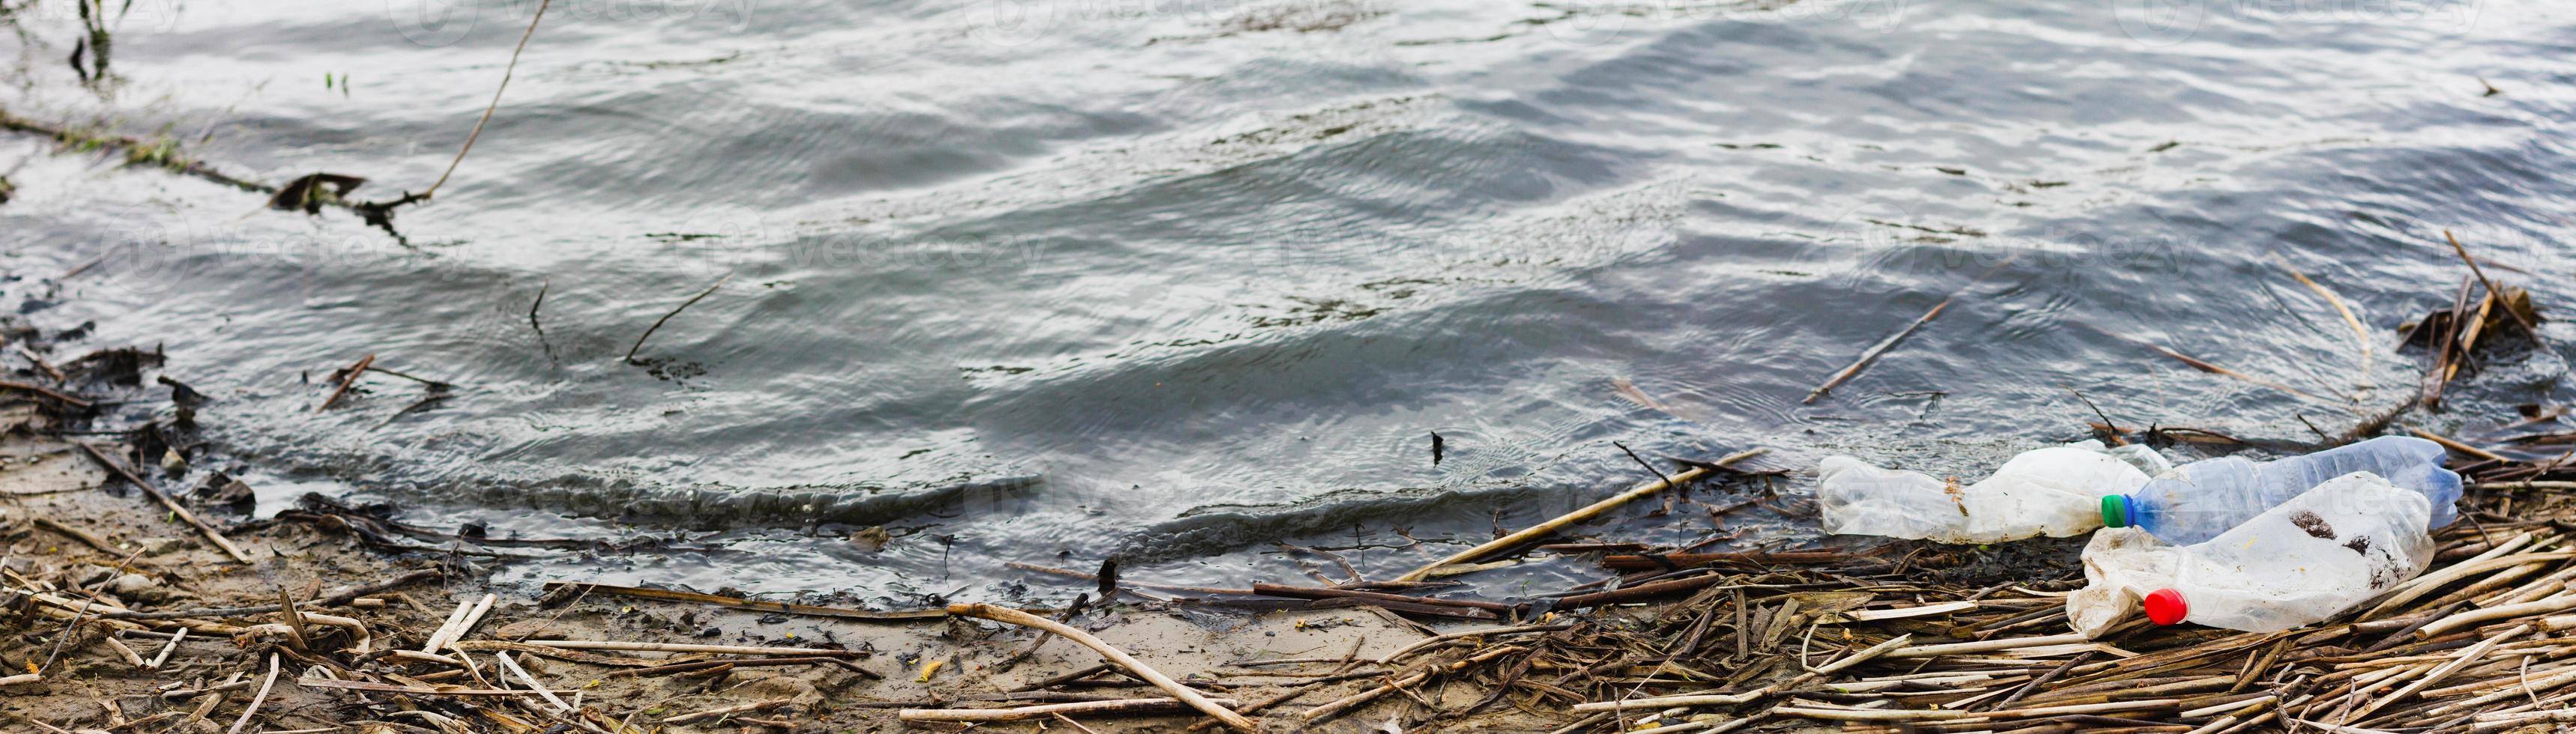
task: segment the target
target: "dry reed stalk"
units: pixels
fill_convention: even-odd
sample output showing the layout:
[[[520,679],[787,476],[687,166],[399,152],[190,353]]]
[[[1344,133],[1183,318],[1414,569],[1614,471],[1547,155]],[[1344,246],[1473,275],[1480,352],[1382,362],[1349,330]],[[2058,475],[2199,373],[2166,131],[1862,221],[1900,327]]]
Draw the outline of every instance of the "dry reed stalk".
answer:
[[[1587,520],[1628,503],[1706,476],[1714,471],[1704,467],[1695,467],[1668,478],[1661,478],[1641,484],[1629,490],[1552,519],[1441,559],[1397,577],[1397,581],[1421,581],[1434,570],[1443,566],[1473,562],[1492,554],[1528,543],[1564,527]],[[1728,456],[1711,463],[1715,467],[1725,467],[1764,453],[1768,449],[1753,449]]]
[[[1249,719],[1213,701],[1083,630],[1052,620],[1012,609],[983,604],[952,604],[947,608],[951,615],[978,618],[1044,630],[1091,649],[1107,659],[1168,693],[1172,697],[1241,731],[1253,732],[1257,726]]]
[[[903,721],[966,722],[992,722],[1019,721],[1069,715],[1162,714],[1191,711],[1187,704],[1172,698],[1148,698],[1062,703],[998,709],[926,709],[910,708],[898,710],[898,718]],[[1220,705],[1230,707],[1239,703],[1233,699],[1208,699]]]

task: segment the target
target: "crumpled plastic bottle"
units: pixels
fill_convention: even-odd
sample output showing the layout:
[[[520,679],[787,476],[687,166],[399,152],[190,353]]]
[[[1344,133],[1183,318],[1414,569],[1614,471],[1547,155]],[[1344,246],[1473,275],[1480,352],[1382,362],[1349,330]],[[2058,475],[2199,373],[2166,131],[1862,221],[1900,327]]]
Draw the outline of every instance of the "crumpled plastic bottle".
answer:
[[[2400,487],[2424,494],[2432,505],[2428,528],[2447,527],[2456,517],[2454,506],[2462,491],[2462,478],[2441,466],[2448,451],[2437,443],[2420,438],[2392,436],[2376,438],[2310,454],[2259,463],[2233,456],[2194,462],[2157,477],[2134,492],[2102,498],[2101,517],[2107,527],[2135,526],[2171,544],[2189,544],[2205,541],[2325,481],[2357,471],[2371,472]]]
[[[2100,527],[2099,507],[2103,496],[2134,491],[2155,474],[2171,467],[2165,459],[2142,445],[2107,449],[2096,440],[2025,451],[2005,463],[1988,478],[1967,486],[1916,472],[1877,468],[1850,456],[1831,456],[1820,462],[1818,497],[1824,528],[1829,533],[1875,535],[1956,543],[1993,543],[2046,535],[2064,538]]]
[[[2253,632],[2289,629],[2327,619],[2421,573],[2430,563],[2434,548],[2425,524],[2431,510],[2426,497],[2366,471],[2333,478],[2207,541],[2187,546],[2171,546],[2136,528],[2107,528],[2097,533],[2082,554],[2089,585],[2067,597],[2067,613],[2076,631],[2098,637],[2133,610],[2142,609],[2158,624],[2190,623]]]

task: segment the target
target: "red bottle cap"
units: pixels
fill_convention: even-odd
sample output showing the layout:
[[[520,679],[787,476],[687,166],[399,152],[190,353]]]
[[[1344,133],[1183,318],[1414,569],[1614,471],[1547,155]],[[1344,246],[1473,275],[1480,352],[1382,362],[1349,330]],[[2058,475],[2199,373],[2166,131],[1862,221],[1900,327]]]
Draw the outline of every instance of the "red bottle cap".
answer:
[[[2144,597],[2142,605],[2146,614],[2151,621],[2160,625],[2170,625],[2182,622],[2188,614],[2188,605],[2180,593],[2172,588],[2155,590]]]

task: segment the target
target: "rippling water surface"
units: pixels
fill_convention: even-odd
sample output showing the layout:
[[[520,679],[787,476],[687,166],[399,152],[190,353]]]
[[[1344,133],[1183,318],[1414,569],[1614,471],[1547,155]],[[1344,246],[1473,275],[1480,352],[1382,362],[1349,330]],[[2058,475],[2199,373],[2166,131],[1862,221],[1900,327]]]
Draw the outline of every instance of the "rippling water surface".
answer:
[[[2576,5],[2534,1],[1639,2],[560,0],[546,14],[489,129],[435,202],[401,213],[402,243],[347,216],[262,212],[258,196],[6,135],[0,157],[17,197],[0,208],[9,291],[52,329],[97,321],[97,344],[163,343],[174,374],[218,399],[206,412],[224,467],[253,476],[273,505],[307,489],[398,501],[432,523],[482,519],[528,535],[687,534],[723,551],[549,560],[517,574],[873,593],[1013,594],[1005,561],[1086,567],[1115,554],[1139,577],[1206,583],[1305,577],[1275,540],[1329,547],[1382,574],[1552,515],[1646,477],[1612,442],[1651,458],[1774,448],[1757,464],[1794,470],[1833,450],[1964,474],[2017,447],[2081,436],[2087,396],[2115,419],[2295,440],[2405,398],[2419,369],[2395,327],[2447,301],[2464,271],[2440,237],[2449,228],[2550,307],[2569,302]],[[210,165],[271,182],[321,170],[371,178],[361,194],[387,197],[434,181],[488,99],[534,2],[135,2],[111,30],[104,76],[70,1],[20,0],[6,110],[173,140]],[[1801,521],[1755,508],[1719,527],[1690,505],[1668,518],[1631,517],[1607,536],[1682,541],[1742,530],[1719,549],[1807,539]],[[2561,353],[2503,358],[2468,391],[2484,405],[2569,398]],[[327,373],[372,352],[382,366],[459,383],[453,398],[420,405],[420,386],[381,376],[345,405],[316,414]],[[1943,313],[1860,377],[1809,406],[1799,401],[1825,376],[1954,294]],[[2139,343],[2157,343],[2319,396],[2312,400],[2189,369]],[[2371,330],[2367,349],[2291,268],[2342,295]],[[725,284],[622,357],[652,320],[728,274]],[[1562,561],[1517,582],[1539,591],[1594,573]],[[1762,495],[1757,480],[1701,490],[1710,506]],[[845,539],[878,524],[900,537],[873,554]]]

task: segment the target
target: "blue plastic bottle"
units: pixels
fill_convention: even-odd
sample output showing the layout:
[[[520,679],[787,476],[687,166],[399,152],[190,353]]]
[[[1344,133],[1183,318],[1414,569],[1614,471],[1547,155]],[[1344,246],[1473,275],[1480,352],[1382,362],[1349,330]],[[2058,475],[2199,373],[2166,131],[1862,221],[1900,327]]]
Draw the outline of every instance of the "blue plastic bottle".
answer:
[[[2260,463],[2232,456],[2190,463],[2152,480],[2129,495],[2107,495],[2102,500],[2103,521],[2109,527],[2135,526],[2167,542],[2183,546],[2208,540],[2330,479],[2362,470],[2376,474],[2398,487],[2424,494],[2432,506],[2428,529],[2442,528],[2456,519],[2455,503],[2462,493],[2462,479],[2441,466],[2448,453],[2441,445],[2425,439],[2393,436],[2376,438],[2316,453]]]

